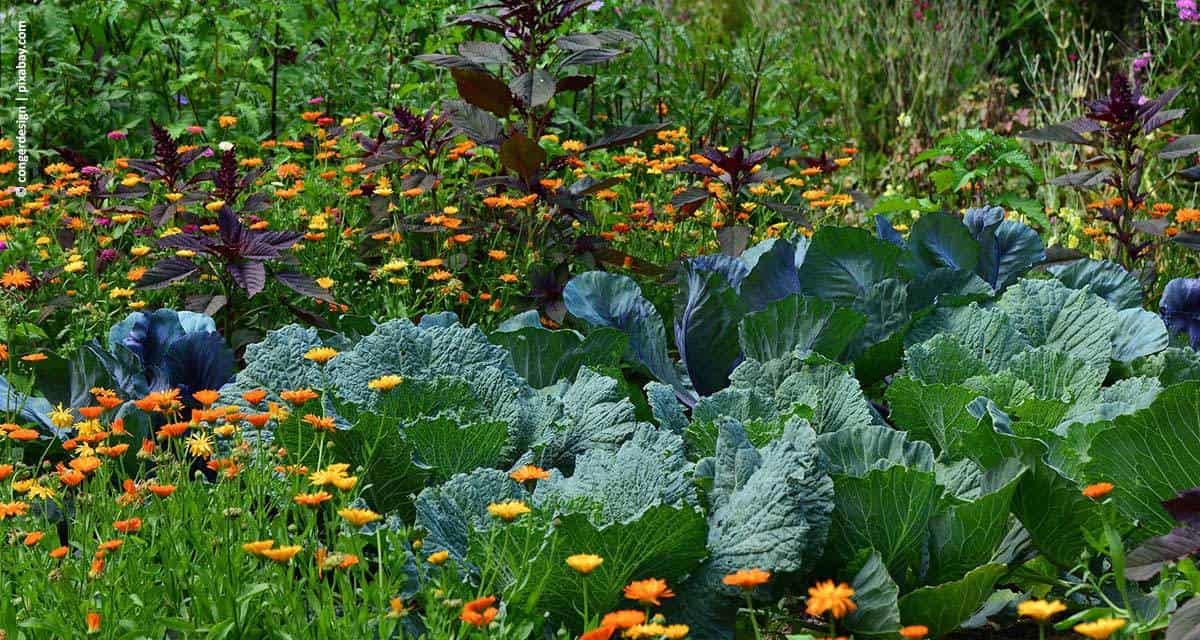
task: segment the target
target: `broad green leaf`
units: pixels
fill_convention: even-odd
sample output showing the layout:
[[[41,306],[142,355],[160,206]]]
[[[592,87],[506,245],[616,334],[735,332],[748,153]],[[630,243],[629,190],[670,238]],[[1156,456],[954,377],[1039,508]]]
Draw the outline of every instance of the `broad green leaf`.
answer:
[[[915,438],[936,446],[938,450],[957,450],[961,434],[974,426],[978,421],[967,409],[967,405],[981,394],[957,385],[924,385],[906,377],[900,377],[895,379],[886,394],[893,422],[900,428],[905,430]]]
[[[924,471],[934,470],[934,452],[928,443],[917,441],[910,442],[905,432],[882,426],[871,425],[845,428],[818,436],[818,445],[829,461],[831,474],[860,477],[875,469],[886,469],[897,465]]]
[[[1161,506],[1161,501],[1174,497],[1179,491],[1200,485],[1200,396],[1200,383],[1188,382],[1170,387],[1161,392],[1149,407],[1130,415],[1116,417],[1113,427],[1097,433],[1089,449],[1090,460],[1084,468],[1088,481],[1108,481],[1116,485],[1111,497],[1124,517],[1141,525],[1141,529],[1150,535],[1162,535],[1173,527],[1175,522]]]
[[[1142,302],[1142,287],[1136,277],[1121,266],[1113,262],[1087,259],[1081,259],[1068,263],[1048,266],[1048,270],[1058,279],[1072,289],[1085,289],[1103,298],[1116,309],[1140,309]]]
[[[540,326],[522,326],[511,330],[499,330],[489,335],[490,341],[503,347],[509,351],[516,370],[532,387],[539,389],[547,387],[562,379],[573,380],[581,366],[618,366],[629,339],[618,330],[602,327],[590,331],[586,337],[569,330],[551,330]]]
[[[986,564],[975,569],[959,580],[934,586],[922,587],[900,598],[901,619],[905,625],[923,625],[929,628],[929,637],[938,638],[956,629],[976,611],[992,592],[995,584],[1006,572],[1005,566],[998,564]]]
[[[813,351],[830,358],[838,358],[867,320],[859,313],[813,297],[792,295],[770,303],[764,310],[746,314],[739,326],[740,344],[746,357],[761,361],[777,359],[794,350]]]
[[[482,421],[463,424],[452,415],[442,415],[438,417],[419,419],[406,426],[403,433],[411,444],[416,460],[429,469],[433,480],[437,482],[444,481],[457,474],[469,472],[477,468],[495,467],[499,464],[507,441],[507,423],[503,421]]]
[[[936,511],[943,492],[932,471],[920,471],[899,466],[886,469],[876,469],[861,477],[839,476],[834,479],[836,501],[829,545],[826,552],[828,556],[848,560],[859,550],[872,548],[879,552],[891,575],[900,585],[911,584],[920,564],[921,550],[925,543],[929,523]]]
[[[923,216],[915,222],[908,237],[906,263],[917,279],[934,269],[949,268],[955,271],[974,272],[980,257],[980,246],[957,216],[941,213],[932,213]]]
[[[912,378],[926,384],[959,384],[970,378],[987,374],[989,370],[987,364],[951,334],[940,334],[925,342],[912,346],[905,352],[905,373]]]
[[[800,267],[800,280],[804,293],[849,306],[857,299],[864,298],[872,286],[895,275],[902,255],[898,247],[873,237],[866,229],[827,226],[819,228],[813,237],[804,261]]]
[[[1051,347],[1038,347],[1019,354],[1010,361],[1010,371],[1015,375],[1029,384],[1037,398],[1067,401],[1087,399],[1097,395],[1104,380],[1107,363],[1104,368],[1099,368],[1073,357],[1066,352]]]
[[[888,573],[887,568],[877,552],[872,552],[869,558],[850,583],[855,592],[854,601],[857,606],[856,611],[847,616],[840,626],[858,635],[878,635],[896,633],[900,627],[900,612],[898,604],[899,588]]]
[[[987,492],[966,503],[955,505],[932,519],[930,527],[930,564],[924,579],[928,583],[937,584],[961,578],[971,570],[992,560],[1007,532],[1011,502],[1022,476],[1023,470],[1019,463],[1006,465],[985,473],[982,491]]]
[[[1033,346],[1051,346],[1106,373],[1113,352],[1113,337],[1119,325],[1118,313],[1101,298],[1087,291],[1075,291],[1056,280],[1033,280],[1025,279],[1009,289],[996,305],[1011,318]]]

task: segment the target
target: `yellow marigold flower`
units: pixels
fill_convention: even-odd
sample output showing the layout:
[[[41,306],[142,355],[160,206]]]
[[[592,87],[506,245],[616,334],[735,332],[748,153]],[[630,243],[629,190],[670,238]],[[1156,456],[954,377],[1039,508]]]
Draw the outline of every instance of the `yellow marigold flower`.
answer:
[[[687,625],[679,624],[672,624],[664,627],[661,635],[669,640],[678,640],[686,637],[690,631],[690,629]]]
[[[574,140],[566,140],[561,143],[561,148],[565,151],[571,153],[578,153],[583,151],[586,145],[580,141]]]
[[[368,389],[379,392],[386,392],[403,383],[404,379],[402,376],[389,374],[381,376],[368,382]]]
[[[320,277],[315,280],[318,285],[323,288],[328,289],[332,288],[336,283],[334,279],[327,277]]]
[[[218,117],[218,125],[222,128],[228,128],[234,126],[238,123],[238,118],[234,116],[228,115],[222,115]]]
[[[603,558],[597,555],[591,554],[576,554],[568,557],[565,562],[571,568],[577,572],[584,575],[590,574],[604,562]]]
[[[427,558],[428,562],[435,565],[439,565],[445,562],[449,557],[449,550],[442,550],[431,554]]]
[[[140,257],[144,256],[149,253],[151,249],[148,247],[143,245],[139,245],[130,249],[129,253],[135,257]]]
[[[839,619],[856,610],[857,606],[851,598],[856,592],[845,582],[835,585],[831,579],[823,582],[818,582],[817,585],[808,589],[809,596],[805,611],[810,615],[819,617],[828,612],[832,612],[834,617]]]
[[[380,514],[368,509],[343,508],[337,512],[340,516],[355,526],[360,527],[380,519]]]
[[[1118,630],[1122,628],[1127,624],[1126,620],[1118,618],[1103,618],[1092,622],[1082,623],[1075,626],[1072,629],[1078,633],[1094,640],[1105,640]]]
[[[1066,605],[1059,601],[1049,601],[1038,599],[1029,599],[1018,604],[1018,614],[1023,617],[1027,617],[1042,623],[1046,622],[1055,615],[1067,610]]]
[[[400,597],[392,597],[389,602],[389,610],[386,615],[390,618],[397,618],[402,616],[405,612],[405,608]]]
[[[205,209],[210,212],[215,212],[221,209],[226,204],[224,200],[215,200],[204,205]]]
[[[316,347],[307,351],[303,357],[308,360],[321,364],[326,363],[338,355],[338,351],[330,347]]]
[[[214,439],[208,434],[193,433],[187,437],[186,444],[191,455],[204,458],[211,457],[215,452]]]
[[[54,426],[60,429],[65,429],[71,427],[74,423],[74,416],[70,410],[59,403],[50,414],[51,421]]]
[[[657,638],[665,634],[666,626],[656,623],[635,625],[629,628],[623,633],[623,637],[627,638],[638,639]]]
[[[488,505],[487,509],[490,514],[505,521],[512,521],[521,515],[530,513],[531,509],[523,502],[518,500],[511,500],[499,503],[492,503]]]

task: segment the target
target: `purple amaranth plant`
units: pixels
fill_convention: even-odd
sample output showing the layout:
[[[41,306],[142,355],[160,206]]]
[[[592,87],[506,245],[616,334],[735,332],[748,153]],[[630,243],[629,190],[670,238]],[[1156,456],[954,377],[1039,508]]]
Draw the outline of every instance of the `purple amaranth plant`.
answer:
[[[295,256],[284,253],[303,237],[303,233],[292,231],[258,231],[245,226],[229,206],[225,205],[218,212],[218,233],[216,237],[185,232],[166,236],[159,240],[160,247],[176,250],[176,255],[161,260],[151,267],[138,282],[138,289],[158,289],[204,272],[210,273],[222,283],[227,302],[240,290],[251,298],[264,291],[269,277],[299,294],[333,304],[333,299],[328,289],[320,286],[309,276],[297,270]],[[226,331],[232,329],[231,305],[226,304]]]
[[[1115,74],[1111,81],[1108,94],[1097,99],[1085,101],[1085,117],[1021,133],[1021,137],[1036,143],[1065,143],[1098,150],[1096,154],[1083,159],[1084,170],[1056,177],[1050,183],[1092,192],[1101,200],[1107,200],[1102,192],[1106,188],[1115,190],[1118,197],[1113,205],[1106,203],[1096,210],[1100,219],[1113,225],[1105,234],[1114,239],[1119,247],[1118,260],[1131,270],[1151,252],[1154,238],[1166,239],[1166,220],[1136,220],[1135,215],[1149,197],[1143,187],[1149,155],[1155,151],[1150,133],[1184,116],[1185,109],[1166,109],[1167,105],[1181,92],[1179,88],[1171,89],[1154,98],[1143,97],[1139,83],[1121,74]],[[1200,151],[1200,136],[1183,136],[1156,150],[1159,159],[1168,160],[1186,157]],[[1153,269],[1141,270],[1142,284],[1151,284],[1156,275]]]

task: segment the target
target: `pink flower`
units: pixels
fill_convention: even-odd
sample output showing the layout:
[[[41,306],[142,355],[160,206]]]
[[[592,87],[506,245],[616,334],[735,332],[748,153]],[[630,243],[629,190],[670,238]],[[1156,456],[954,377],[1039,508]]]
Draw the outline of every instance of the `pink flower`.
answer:
[[[202,126],[196,125],[191,125],[186,129],[189,134],[196,135],[202,134],[204,130]]]
[[[122,140],[127,137],[127,133],[123,131],[118,130],[114,130],[107,133],[107,138],[111,140]]]

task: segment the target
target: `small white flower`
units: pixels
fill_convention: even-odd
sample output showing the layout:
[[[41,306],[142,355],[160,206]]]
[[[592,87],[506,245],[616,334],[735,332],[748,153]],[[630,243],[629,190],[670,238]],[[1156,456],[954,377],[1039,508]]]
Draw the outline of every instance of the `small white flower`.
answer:
[[[223,152],[228,151],[234,148],[234,143],[227,141],[223,141],[218,144],[218,148]]]

